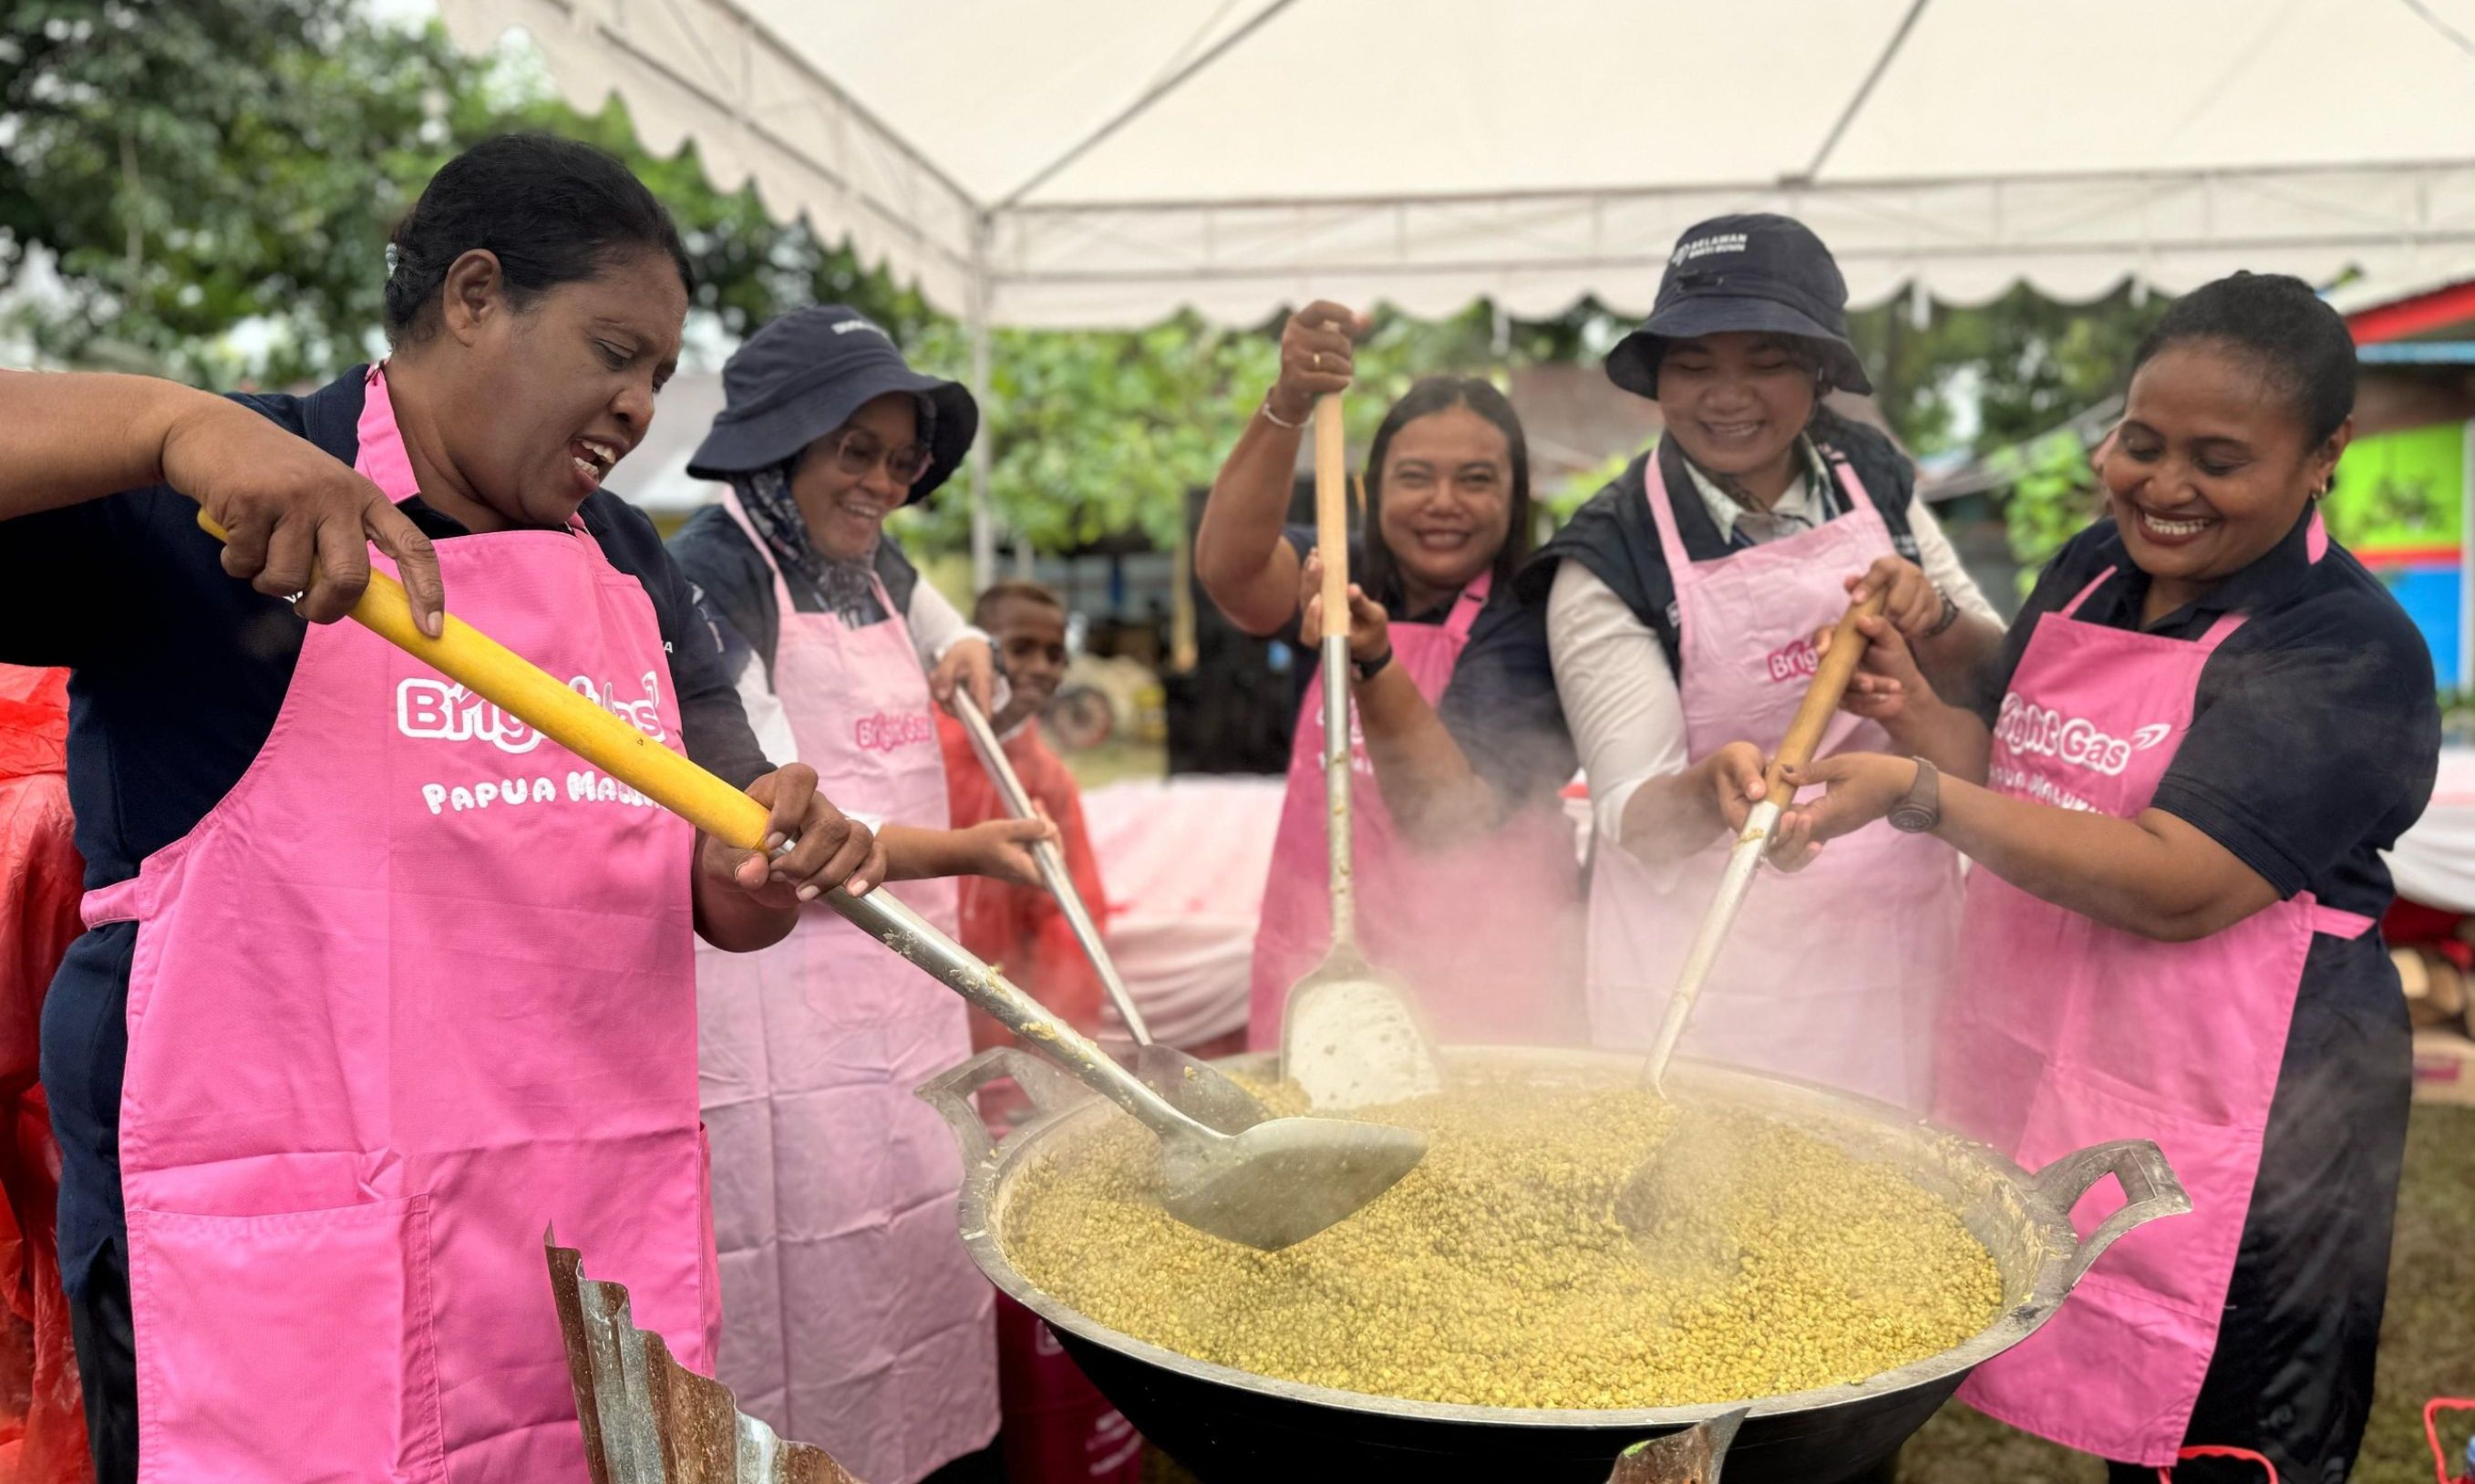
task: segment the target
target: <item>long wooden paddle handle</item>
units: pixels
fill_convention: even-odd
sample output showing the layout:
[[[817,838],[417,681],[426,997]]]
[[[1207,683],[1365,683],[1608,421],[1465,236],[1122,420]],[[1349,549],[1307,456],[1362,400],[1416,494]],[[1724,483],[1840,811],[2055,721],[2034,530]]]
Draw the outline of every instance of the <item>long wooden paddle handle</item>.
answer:
[[[1323,622],[1326,635],[1338,633],[1346,643],[1351,626],[1347,592],[1350,578],[1347,538],[1348,488],[1344,426],[1340,394],[1329,394],[1318,398],[1314,412],[1314,468],[1317,548],[1322,560]]]
[[[1809,763],[1862,658],[1866,644],[1857,626],[1860,620],[1882,615],[1888,594],[1878,590],[1859,603],[1850,606],[1836,623],[1827,653],[1824,655],[1783,739],[1765,774],[1765,798],[1781,798],[1782,769]]]
[[[771,828],[766,806],[659,742],[449,613],[437,640],[420,632],[400,581],[375,570],[351,616],[364,626],[715,838],[736,847],[760,850]],[[1032,1047],[1156,1130],[1209,1134],[993,969],[880,887],[860,898],[835,888],[821,899],[839,914],[988,1013]],[[220,542],[228,533],[202,511],[197,523]]]
[[[1320,646],[1330,918],[1335,948],[1355,943],[1353,833],[1351,800],[1352,769],[1348,583],[1349,572],[1345,433],[1339,394],[1319,397],[1315,409],[1315,481],[1318,551],[1321,557],[1324,631]]]
[[[745,849],[760,849],[769,831],[768,809],[448,612],[436,640],[423,633],[413,620],[408,598],[398,579],[375,570],[350,614],[355,620],[618,779],[728,844]],[[198,525],[222,542],[229,534],[202,510]]]

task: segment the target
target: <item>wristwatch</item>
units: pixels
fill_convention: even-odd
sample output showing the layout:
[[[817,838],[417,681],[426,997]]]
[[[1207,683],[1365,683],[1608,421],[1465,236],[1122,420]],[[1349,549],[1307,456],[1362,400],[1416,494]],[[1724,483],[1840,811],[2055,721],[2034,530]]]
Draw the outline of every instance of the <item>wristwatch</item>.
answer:
[[[1351,669],[1356,680],[1361,684],[1370,680],[1389,665],[1393,658],[1393,650],[1388,645],[1382,653],[1370,660],[1351,659]]]
[[[1942,607],[1935,622],[1918,636],[1922,639],[1931,639],[1937,637],[1950,628],[1962,615],[1962,609],[1948,592],[1937,587],[1936,591],[1941,598]]]
[[[1941,816],[1937,769],[1928,760],[1918,756],[1916,778],[1909,791],[1890,811],[1887,817],[1893,828],[1904,833],[1919,834],[1930,832],[1938,826]]]

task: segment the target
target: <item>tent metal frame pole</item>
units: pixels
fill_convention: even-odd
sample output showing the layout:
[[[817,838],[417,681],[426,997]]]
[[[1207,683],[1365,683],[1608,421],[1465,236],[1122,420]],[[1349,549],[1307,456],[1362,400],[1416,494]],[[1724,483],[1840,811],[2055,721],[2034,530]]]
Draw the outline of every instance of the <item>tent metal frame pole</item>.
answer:
[[[1899,52],[1928,1],[1913,0],[1885,47],[1818,149],[1799,181],[1806,184],[1818,178],[1843,137]]]
[[[970,349],[969,388],[981,410],[981,427],[969,452],[972,572],[974,593],[986,590],[996,579],[996,537],[992,505],[993,439],[990,420],[992,282],[987,251],[992,223],[985,213],[976,225],[973,235],[972,275],[968,323]]]

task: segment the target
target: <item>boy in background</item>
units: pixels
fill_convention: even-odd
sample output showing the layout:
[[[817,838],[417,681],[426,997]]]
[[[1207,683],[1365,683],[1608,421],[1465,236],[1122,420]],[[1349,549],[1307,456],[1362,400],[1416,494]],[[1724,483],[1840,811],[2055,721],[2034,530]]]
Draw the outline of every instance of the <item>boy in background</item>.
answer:
[[[973,623],[990,634],[1012,694],[991,722],[1028,795],[1053,819],[1060,831],[1067,871],[1095,923],[1105,924],[1106,902],[1076,784],[1068,768],[1041,738],[1038,719],[1063,682],[1066,662],[1066,609],[1054,592],[1032,582],[1010,579],[982,592],[973,610]],[[975,876],[960,879],[961,942],[975,955],[1002,969],[1015,983],[1088,1036],[1097,1030],[1105,991],[1058,904],[1047,892]],[[957,830],[1007,815],[1006,805],[960,722],[941,711],[938,718],[946,767],[951,826]],[[976,1010],[971,1018],[975,1050],[1006,1042],[1006,1032]]]
[[[1013,1484],[1135,1484],[1143,1474],[1143,1440],[1062,1351],[1033,1313],[1000,1292],[996,1300],[1003,1452]],[[1066,609],[1054,592],[1028,581],[1005,581],[980,594],[971,621],[991,636],[1011,694],[991,722],[1028,796],[1057,823],[1069,876],[1096,924],[1105,921],[1105,899],[1076,782],[1040,734],[1039,718],[1061,685],[1067,662]],[[1059,907],[1046,891],[968,875],[959,880],[961,942],[1087,1036],[1097,1031],[1105,990]],[[951,828],[962,829],[1007,815],[1005,803],[961,723],[941,709],[937,714],[946,770]],[[1020,1090],[1001,1082],[982,1089],[979,1108],[993,1131],[1007,1130],[1031,1111]],[[970,1015],[974,1050],[1009,1042],[1010,1034],[976,1010]]]

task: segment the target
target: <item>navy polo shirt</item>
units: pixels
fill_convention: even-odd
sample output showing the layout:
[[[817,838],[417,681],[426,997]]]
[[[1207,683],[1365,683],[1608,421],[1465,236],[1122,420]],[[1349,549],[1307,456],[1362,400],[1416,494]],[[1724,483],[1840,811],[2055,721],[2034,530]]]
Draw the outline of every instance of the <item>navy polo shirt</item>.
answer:
[[[2070,542],[2048,566],[2008,634],[1997,672],[1984,688],[1989,726],[2037,624],[2112,568],[2073,617],[2087,622],[2195,641],[2225,612],[2242,611],[2246,620],[2219,645],[2201,670],[2192,724],[2156,791],[2153,806],[2193,824],[2288,897],[2309,888],[2326,906],[2379,918],[2394,894],[2381,852],[2422,815],[2436,775],[2440,721],[2428,645],[2397,602],[2353,556],[2332,542],[2317,564],[2308,558],[2308,515],[2267,555],[2151,625],[2139,620],[2149,578],[2132,563],[2115,523],[2105,519]],[[2389,1171],[2390,1199],[2409,1081],[2410,1025],[2394,969],[2377,929],[2355,938],[2315,936],[2299,980],[2244,1243],[2247,1255],[2269,1250],[2287,1233],[2323,1222],[2334,1170]]]
[[[0,523],[0,663],[71,667],[68,782],[88,889],[132,878],[142,859],[185,835],[240,778],[271,732],[308,628],[288,607],[223,572],[218,544],[196,525],[196,503],[159,485]],[[77,1291],[96,1252],[122,1229],[116,1123],[127,1050],[125,1005],[135,925],[122,922],[84,934],[71,944],[43,1009],[41,1072],[63,1153],[60,1244],[64,1278]],[[694,760],[739,787],[769,770],[706,625],[649,519],[615,496],[600,490],[579,510],[607,561],[645,585],[669,656],[686,749]],[[309,397],[255,396],[236,399],[348,464],[356,454],[365,369],[359,367]],[[453,540],[467,529],[414,499],[400,507],[433,540]]]
[[[2308,515],[2267,554],[2144,631],[2174,639],[2198,640],[2222,613],[2240,611],[2246,620],[2220,644],[2201,671],[2192,726],[2159,786],[2153,805],[2196,826],[2288,897],[2307,889],[2327,906],[2378,917],[2392,900],[2390,877],[2379,854],[2420,816],[2434,785],[2440,726],[2429,646],[2401,607],[2353,555],[2332,542],[2317,564],[2308,557]],[[2149,578],[2131,561],[2115,522],[2106,518],[2069,543],[2049,564],[2009,631],[1994,682],[1981,690],[1990,726],[2038,622],[2113,569],[2074,616],[2083,622],[2137,630]]]
[[[2393,895],[2381,852],[2421,815],[2435,781],[2440,726],[2429,648],[2400,606],[2353,556],[2333,543],[2316,564],[2308,557],[2308,515],[2267,555],[2153,624],[2140,621],[2149,578],[2131,562],[2116,523],[2105,519],[2069,543],[2046,569],[2011,630],[1986,695],[1997,709],[2037,624],[2112,569],[2073,617],[2109,627],[2196,641],[2225,612],[2246,617],[2208,658],[2197,685],[2193,722],[2155,794],[2153,806],[2197,826],[2288,897],[2307,888],[2328,906],[2379,918]],[[2377,929],[2353,938],[2314,935],[2295,989],[2225,1309],[2223,1341],[2210,1368],[2197,1415],[2307,1450],[2321,1447],[2293,1428],[2333,1426],[2327,1390],[2368,1375],[2411,1096],[2411,1026],[2394,967]],[[2227,985],[2194,982],[2176,988],[2196,998],[2226,993]],[[1952,995],[2000,990],[1956,983]]]

